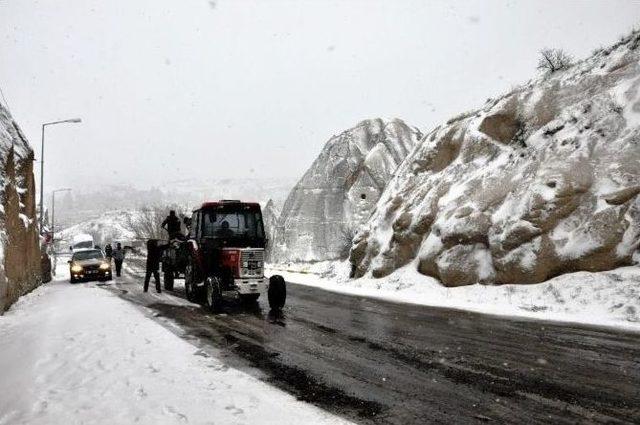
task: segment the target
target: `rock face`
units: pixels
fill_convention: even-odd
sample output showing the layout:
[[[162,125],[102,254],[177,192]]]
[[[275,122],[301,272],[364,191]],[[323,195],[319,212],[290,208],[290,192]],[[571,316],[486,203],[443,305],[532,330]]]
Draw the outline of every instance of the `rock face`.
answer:
[[[0,200],[2,207],[0,211],[0,313],[4,311],[20,296],[36,287],[41,282],[40,269],[40,253],[37,229],[35,202],[35,186],[33,172],[33,153],[26,139],[6,109],[0,104]]]
[[[577,270],[600,271],[631,263],[633,254],[640,242],[640,35],[634,33],[623,41],[562,72],[544,75],[498,99],[488,101],[483,108],[461,115],[434,129],[405,160],[384,192],[372,217],[355,238],[350,257],[354,277],[370,274],[380,278],[409,263],[421,273],[440,279],[447,286],[469,285],[478,282],[492,284],[540,282],[556,275]]]
[[[319,261],[346,258],[356,229],[368,219],[384,189],[399,165],[422,136],[419,131],[400,120],[371,119],[363,121],[354,127],[329,140],[316,160],[288,196],[279,219],[272,251],[272,260],[281,262],[292,261]]]
[[[269,199],[262,207],[262,212],[265,235],[268,241],[265,253],[265,261],[271,261],[273,246],[276,236],[276,232],[279,214],[278,210],[273,200]]]

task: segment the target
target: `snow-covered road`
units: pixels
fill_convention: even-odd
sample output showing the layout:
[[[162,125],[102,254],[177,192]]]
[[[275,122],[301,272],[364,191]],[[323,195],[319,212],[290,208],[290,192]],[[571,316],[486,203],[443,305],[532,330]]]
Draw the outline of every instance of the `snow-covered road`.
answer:
[[[268,385],[245,373],[229,367],[180,338],[145,315],[144,311],[92,283],[71,285],[61,275],[56,281],[41,287],[19,300],[0,320],[0,424],[170,424],[174,423],[217,424],[276,424],[347,423],[340,419]]]
[[[185,300],[182,280],[177,280],[175,291],[158,295],[141,293],[142,269],[130,260],[125,278],[108,288],[125,300],[157,313],[156,321],[181,337],[189,339],[207,353],[324,409],[358,423],[396,425],[438,423],[475,424],[486,423],[601,423],[638,422],[640,414],[637,403],[640,385],[640,334],[617,329],[480,314],[459,310],[390,302],[378,299],[333,292],[288,281],[287,303],[282,315],[275,316],[265,308],[265,301],[251,307],[229,301],[218,315]]]

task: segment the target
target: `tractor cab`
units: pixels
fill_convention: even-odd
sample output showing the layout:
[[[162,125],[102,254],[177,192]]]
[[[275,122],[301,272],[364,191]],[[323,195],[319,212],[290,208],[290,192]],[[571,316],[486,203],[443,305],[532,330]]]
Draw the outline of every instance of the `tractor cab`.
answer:
[[[264,249],[266,241],[260,206],[256,203],[247,203],[231,200],[221,200],[223,201],[205,203],[198,209],[193,212],[191,222],[190,239],[220,248],[253,248]]]

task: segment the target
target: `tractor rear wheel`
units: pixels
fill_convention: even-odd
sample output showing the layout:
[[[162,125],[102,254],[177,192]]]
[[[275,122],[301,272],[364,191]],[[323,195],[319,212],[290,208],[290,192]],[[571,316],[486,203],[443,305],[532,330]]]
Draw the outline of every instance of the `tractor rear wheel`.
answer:
[[[283,277],[279,275],[275,275],[270,277],[269,281],[268,296],[269,305],[272,310],[280,310],[284,307],[286,300],[286,285],[285,281]]]

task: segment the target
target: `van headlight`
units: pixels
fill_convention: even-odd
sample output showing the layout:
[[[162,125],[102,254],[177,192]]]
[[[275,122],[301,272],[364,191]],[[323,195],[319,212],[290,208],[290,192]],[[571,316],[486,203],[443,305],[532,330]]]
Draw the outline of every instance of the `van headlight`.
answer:
[[[82,266],[78,265],[72,265],[71,270],[72,272],[79,273],[83,271],[83,270]]]
[[[99,267],[101,271],[102,270],[109,270],[110,268],[110,267],[109,263],[103,262],[105,263],[101,263]]]

